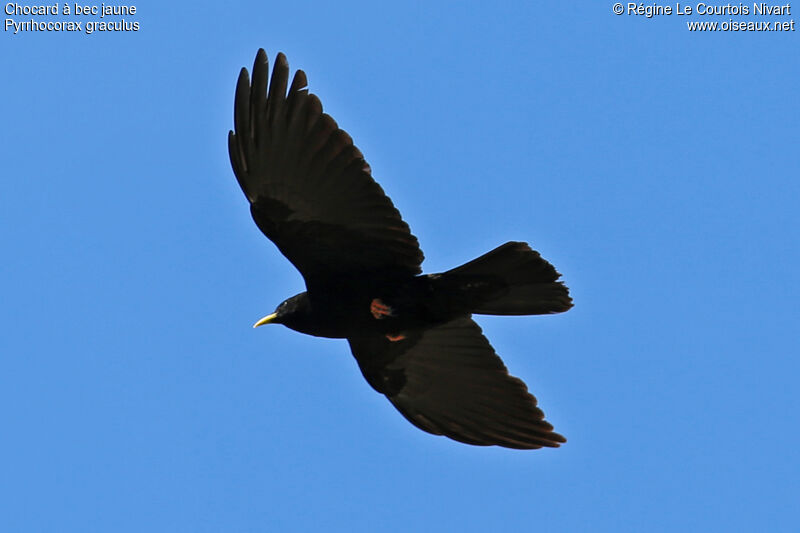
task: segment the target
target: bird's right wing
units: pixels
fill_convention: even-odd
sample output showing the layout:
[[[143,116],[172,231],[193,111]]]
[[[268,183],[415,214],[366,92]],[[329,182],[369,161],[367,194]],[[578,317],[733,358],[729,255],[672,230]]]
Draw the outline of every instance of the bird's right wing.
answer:
[[[480,328],[471,318],[462,318],[418,333],[409,333],[404,340],[394,341],[379,335],[348,339],[353,353],[363,374],[372,387],[384,394],[409,421],[424,431],[474,445],[494,445],[522,449],[557,447],[567,439],[553,431],[553,426],[544,420],[544,414],[537,406],[537,401],[520,379],[510,376],[503,363],[482,333]]]
[[[229,154],[236,177],[251,205],[252,216],[261,230],[301,272],[308,286],[337,283],[343,278],[355,279],[367,275],[393,277],[419,274],[423,256],[417,241],[388,197],[371,176],[370,168],[348,134],[339,128],[333,118],[323,112],[319,99],[307,91],[306,75],[298,70],[287,92],[290,68],[283,54],[278,54],[268,88],[269,65],[265,51],[259,50],[254,63],[252,84],[246,69],[242,69],[237,83],[234,110],[235,131],[229,133]]]

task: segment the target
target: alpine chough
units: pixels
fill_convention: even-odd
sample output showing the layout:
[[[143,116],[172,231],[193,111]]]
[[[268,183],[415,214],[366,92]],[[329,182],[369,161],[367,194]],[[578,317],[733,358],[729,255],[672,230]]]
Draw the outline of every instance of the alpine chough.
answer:
[[[289,86],[289,68],[285,55],[278,53],[270,81],[267,55],[262,48],[255,57],[252,82],[245,67],[241,70],[235,92],[234,127],[228,138],[230,159],[238,182],[247,197],[254,222],[302,274],[307,290],[286,300],[253,327],[275,322],[309,335],[347,339],[366,382],[385,396],[413,424],[424,431],[474,445],[494,445],[523,449],[558,446],[566,440],[552,428],[524,383],[510,374],[470,315],[474,314],[513,315],[547,314],[567,311],[573,303],[555,268],[524,242],[509,242],[474,260],[444,273],[421,275],[423,256],[417,241],[384,191],[372,178],[371,169],[351,139],[323,109],[319,99],[308,91],[305,72],[297,70]]]

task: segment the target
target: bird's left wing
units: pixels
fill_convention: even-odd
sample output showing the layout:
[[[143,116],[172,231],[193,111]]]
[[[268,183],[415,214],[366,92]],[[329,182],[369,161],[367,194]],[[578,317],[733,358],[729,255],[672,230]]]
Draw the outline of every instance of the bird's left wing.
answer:
[[[511,376],[475,322],[469,318],[462,318],[421,332],[409,333],[404,340],[391,341],[385,336],[375,335],[348,339],[353,353],[364,376],[374,389],[386,395],[395,407],[411,422],[424,431],[474,445],[497,445],[511,448],[528,449],[555,447],[566,441],[544,418],[544,414],[537,406],[537,401],[520,379]]]
[[[337,126],[333,118],[323,112],[320,100],[308,91],[306,77],[302,71],[297,71],[288,90],[289,67],[284,54],[278,54],[269,85],[267,81],[269,67],[266,52],[259,50],[254,63],[252,84],[246,69],[242,68],[237,85],[234,110],[235,131],[229,132],[229,154],[236,177],[251,205],[252,216],[261,230],[301,272],[308,286],[335,282],[343,277],[410,275],[418,274],[423,257],[417,241],[390,200],[371,176],[370,168],[348,134]]]

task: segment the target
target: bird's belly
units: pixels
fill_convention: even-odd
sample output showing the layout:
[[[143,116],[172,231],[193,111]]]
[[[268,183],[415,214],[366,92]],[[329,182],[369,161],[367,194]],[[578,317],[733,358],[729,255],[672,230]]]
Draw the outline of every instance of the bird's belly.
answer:
[[[310,335],[333,338],[349,338],[375,334],[395,336],[408,331],[426,329],[469,314],[468,310],[456,307],[447,295],[435,290],[426,276],[421,276],[409,281],[390,286],[376,287],[362,287],[334,292],[329,290],[325,294],[312,296],[312,303],[313,312],[307,324],[297,330]]]

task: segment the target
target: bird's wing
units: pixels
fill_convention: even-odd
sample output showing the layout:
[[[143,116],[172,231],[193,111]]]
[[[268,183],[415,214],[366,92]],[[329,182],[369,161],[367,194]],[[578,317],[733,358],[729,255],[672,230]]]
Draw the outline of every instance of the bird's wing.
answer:
[[[395,407],[411,422],[422,430],[474,445],[497,445],[511,448],[528,449],[557,446],[567,440],[553,431],[553,426],[544,420],[544,414],[537,406],[537,401],[520,379],[510,376],[503,363],[482,333],[480,328],[471,318],[461,318],[393,342],[382,336],[376,336],[348,339],[363,374],[373,388],[386,395]]]
[[[308,91],[304,71],[297,70],[287,94],[289,67],[284,54],[278,54],[269,85],[267,81],[269,66],[265,50],[259,50],[254,63],[252,84],[246,69],[242,69],[237,83],[234,111],[235,132],[229,132],[229,154],[236,177],[251,205],[252,216],[260,229],[300,271],[309,286],[343,276],[352,278],[368,273],[388,276],[418,274],[423,257],[417,241],[384,191],[371,177],[370,168],[348,134],[337,126],[333,118],[323,112],[320,100]]]

